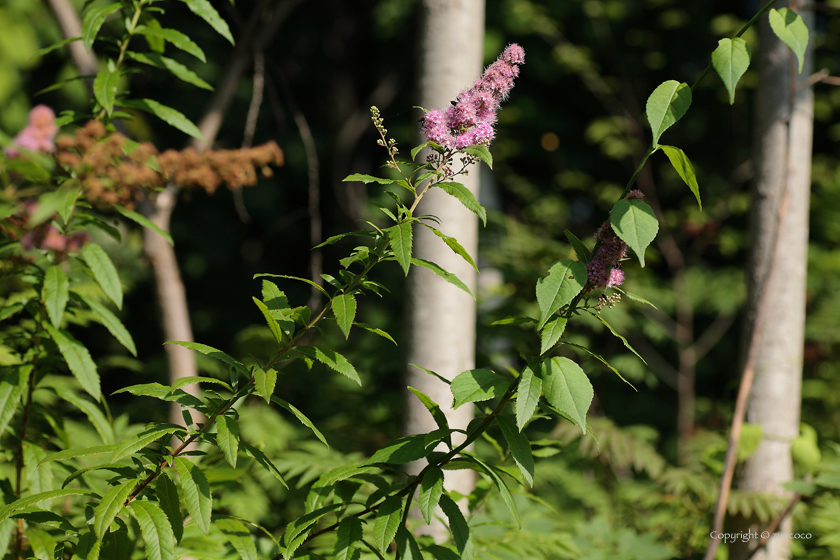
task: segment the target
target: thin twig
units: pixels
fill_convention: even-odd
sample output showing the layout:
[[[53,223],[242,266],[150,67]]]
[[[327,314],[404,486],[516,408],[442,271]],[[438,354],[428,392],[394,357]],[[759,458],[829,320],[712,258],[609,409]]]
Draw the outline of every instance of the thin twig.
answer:
[[[791,499],[786,507],[773,521],[766,529],[758,534],[764,535],[759,541],[755,549],[748,551],[740,560],[749,560],[761,549],[765,546],[773,536],[775,532],[784,520],[790,513],[797,503],[802,499],[802,494],[796,493]]]

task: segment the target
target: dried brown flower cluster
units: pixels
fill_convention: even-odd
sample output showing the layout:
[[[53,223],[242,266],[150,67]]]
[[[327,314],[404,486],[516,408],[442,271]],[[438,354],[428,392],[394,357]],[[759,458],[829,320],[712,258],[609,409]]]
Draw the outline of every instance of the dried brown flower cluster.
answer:
[[[73,136],[60,136],[56,142],[56,159],[63,166],[72,172],[86,191],[86,198],[92,202],[100,201],[109,204],[117,204],[130,208],[150,190],[162,188],[169,180],[182,187],[201,187],[211,194],[224,182],[231,190],[257,183],[257,166],[266,178],[272,175],[269,165],[283,165],[283,153],[274,141],[251,149],[234,150],[211,150],[199,152],[191,148],[182,151],[168,150],[160,154],[151,143],[133,143],[119,133],[108,134],[101,122],[92,121],[77,130]]]

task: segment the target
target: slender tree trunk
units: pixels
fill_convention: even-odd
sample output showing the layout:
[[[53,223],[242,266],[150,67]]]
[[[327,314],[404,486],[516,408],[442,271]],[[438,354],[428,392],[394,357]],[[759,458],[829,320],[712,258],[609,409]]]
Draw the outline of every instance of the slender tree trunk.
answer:
[[[738,485],[742,490],[790,496],[780,485],[793,478],[790,444],[799,434],[802,356],[804,332],[810,178],[813,120],[813,94],[810,86],[803,85],[812,71],[812,49],[810,43],[801,75],[795,57],[773,34],[764,19],[759,26],[761,49],[759,57],[754,146],[756,176],[752,190],[752,251],[748,271],[748,331],[760,328],[753,388],[747,411],[747,421],[761,426],[764,436],[756,451],[746,462]],[[756,560],[782,560],[790,557],[790,540],[773,539],[752,557]],[[731,546],[730,557],[739,558],[756,542]],[[808,28],[812,29],[813,15],[809,8],[799,11]],[[746,519],[741,527],[762,532],[756,519]],[[753,324],[760,304],[766,305],[761,326]],[[781,524],[780,531],[790,532],[792,521],[789,517]],[[811,7],[803,2],[791,3],[793,9]]]
[[[423,268],[412,267],[408,282],[409,304],[409,339],[408,362],[421,365],[451,379],[463,371],[475,368],[475,301],[462,291]],[[484,0],[424,0],[422,8],[424,12],[421,49],[420,104],[429,109],[447,106],[461,90],[469,86],[481,74],[484,30]],[[434,188],[424,199],[418,209],[419,213],[435,215],[440,219],[445,233],[456,238],[472,256],[477,256],[477,218],[452,197]],[[475,292],[476,272],[425,227],[414,227],[414,256],[435,262],[456,275]],[[407,384],[430,396],[446,413],[451,427],[465,429],[474,415],[469,405],[455,411],[451,409],[452,397],[448,386],[418,369],[408,365]],[[408,394],[406,432],[410,434],[429,432],[437,428],[428,411],[413,395]],[[446,471],[445,486],[464,494],[471,492],[475,484],[472,470]],[[474,165],[469,175],[456,178],[478,196],[479,168]],[[459,433],[452,436],[454,444]]]

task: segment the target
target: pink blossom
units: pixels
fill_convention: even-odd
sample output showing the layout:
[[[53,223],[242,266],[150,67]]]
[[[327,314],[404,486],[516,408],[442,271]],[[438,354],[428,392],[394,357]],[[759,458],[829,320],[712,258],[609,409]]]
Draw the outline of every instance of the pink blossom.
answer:
[[[624,279],[624,273],[622,269],[617,267],[615,267],[610,270],[609,278],[606,283],[606,287],[610,288],[614,287],[619,286],[623,283]]]
[[[476,122],[476,107],[471,103],[459,103],[454,106],[450,106],[446,112],[446,119],[448,127],[452,130],[463,130],[475,126]]]
[[[509,64],[515,65],[524,64],[524,58],[525,54],[523,48],[517,44],[511,44],[506,47],[500,58]]]
[[[54,150],[55,146],[53,140],[59,128],[55,124],[55,115],[52,109],[44,105],[38,105],[29,112],[28,124],[14,139],[12,145],[6,148],[6,154],[10,157],[15,157],[19,155],[17,147],[36,152],[48,152]]]

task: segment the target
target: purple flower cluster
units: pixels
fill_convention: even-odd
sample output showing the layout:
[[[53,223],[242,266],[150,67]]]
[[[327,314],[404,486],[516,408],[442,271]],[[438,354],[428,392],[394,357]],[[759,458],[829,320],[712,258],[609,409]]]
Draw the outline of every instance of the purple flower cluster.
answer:
[[[524,64],[524,50],[518,44],[510,44],[498,59],[487,68],[482,76],[476,80],[472,88],[463,90],[446,110],[436,109],[429,111],[423,119],[422,132],[429,140],[449,149],[459,149],[472,145],[489,145],[496,135],[493,126],[497,118],[496,114],[502,101],[506,100],[513,86],[514,80],[519,74],[519,65]]]
[[[621,285],[624,280],[624,273],[620,266],[621,259],[625,257],[627,252],[627,245],[615,234],[608,219],[601,226],[595,235],[599,245],[587,266],[588,280],[594,287],[609,288]]]
[[[6,148],[6,156],[15,157],[20,154],[15,148],[21,148],[35,152],[48,152],[55,149],[54,138],[59,128],[55,124],[55,114],[52,109],[44,105],[38,105],[29,112],[28,125],[14,138],[13,145]]]

